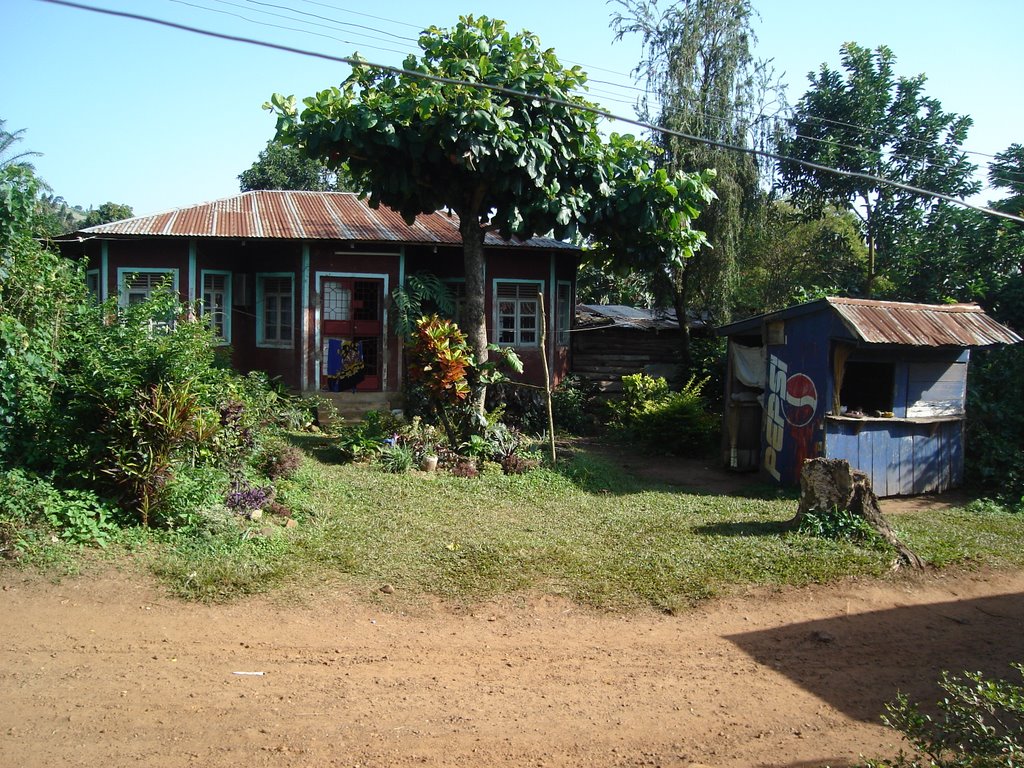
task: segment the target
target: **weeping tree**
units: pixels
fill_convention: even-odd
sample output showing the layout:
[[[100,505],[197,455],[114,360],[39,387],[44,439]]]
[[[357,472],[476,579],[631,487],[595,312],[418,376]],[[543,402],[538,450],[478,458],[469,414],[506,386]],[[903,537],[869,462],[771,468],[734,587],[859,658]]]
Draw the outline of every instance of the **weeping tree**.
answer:
[[[429,28],[418,38],[422,54],[408,56],[400,72],[358,63],[344,83],[304,99],[300,109],[294,98],[274,94],[268,107],[278,114],[278,138],[334,169],[346,163],[355,188],[369,197],[370,206],[386,205],[396,210],[411,224],[418,215],[446,209],[457,214],[463,247],[466,286],[465,333],[477,364],[489,358],[485,318],[484,237],[490,231],[523,238],[546,234],[565,239],[586,230],[598,207],[608,220],[619,211],[609,200],[628,201],[633,177],[622,177],[617,185],[609,167],[619,152],[608,149],[598,131],[598,118],[576,93],[585,86],[586,75],[579,67],[563,68],[552,50],[543,48],[537,37],[527,32],[512,35],[501,21],[467,16],[451,29]],[[676,177],[667,173],[652,182],[671,189]],[[482,386],[472,396],[481,412],[485,393]],[[527,96],[497,91],[493,88],[509,89]]]
[[[743,147],[766,143],[773,121],[773,109],[764,95],[779,88],[772,86],[770,67],[754,59],[752,51],[756,39],[751,26],[754,12],[748,0],[685,0],[660,8],[655,0],[617,0],[618,9],[613,15],[611,25],[618,40],[630,35],[640,35],[645,56],[634,72],[647,89],[638,107],[645,120],[663,128],[716,142]],[[715,322],[727,321],[745,218],[758,201],[761,170],[753,155],[660,133],[654,140],[664,151],[658,162],[670,171],[693,172],[712,167],[717,172],[713,187],[716,197],[700,218],[709,245],[667,272],[650,273],[654,291],[671,299],[684,330],[681,354],[685,366],[690,364],[689,337],[684,320],[692,310],[709,313]]]

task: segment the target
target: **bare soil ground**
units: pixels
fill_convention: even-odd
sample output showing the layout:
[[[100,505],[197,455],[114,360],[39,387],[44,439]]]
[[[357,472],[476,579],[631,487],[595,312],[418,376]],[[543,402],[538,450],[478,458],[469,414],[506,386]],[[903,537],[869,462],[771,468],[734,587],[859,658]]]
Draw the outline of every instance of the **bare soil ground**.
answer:
[[[939,671],[971,669],[1007,676],[1010,662],[1024,658],[1024,573],[960,571],[776,591],[762,590],[714,601],[681,616],[597,613],[553,598],[520,596],[467,608],[425,603],[400,594],[360,593],[325,586],[220,606],[184,604],[166,596],[146,573],[106,569],[55,584],[13,569],[0,572],[0,766],[204,766],[737,766],[851,766],[862,755],[893,755],[899,736],[878,724],[883,705],[899,691],[934,702]]]

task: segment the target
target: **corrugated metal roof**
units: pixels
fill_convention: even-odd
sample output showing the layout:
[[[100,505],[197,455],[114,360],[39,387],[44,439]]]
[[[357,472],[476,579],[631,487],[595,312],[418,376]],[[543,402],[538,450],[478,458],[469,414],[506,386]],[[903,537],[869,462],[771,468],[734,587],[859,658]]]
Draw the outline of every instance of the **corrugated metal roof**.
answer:
[[[419,215],[411,226],[406,224],[397,212],[384,206],[374,209],[353,193],[299,191],[261,190],[165,212],[108,223],[81,230],[75,235],[99,237],[163,236],[172,237],[368,241],[444,245],[461,245],[458,217],[440,212]],[[521,247],[576,250],[576,246],[550,238],[539,237],[524,241],[517,239],[505,240],[490,232],[484,243],[491,247]]]
[[[608,305],[582,304],[577,307],[578,323],[582,326],[613,326],[643,330],[679,329],[674,309],[654,309],[640,308],[623,305]]]
[[[977,304],[931,305],[831,297],[826,299],[851,331],[866,343],[882,343],[921,346],[982,346],[1017,343],[1023,340],[1019,335],[987,316]]]
[[[1024,339],[1012,330],[992,319],[976,304],[934,305],[836,297],[827,298],[735,322],[717,329],[720,335],[731,335],[760,332],[765,323],[829,309],[836,312],[851,334],[863,342],[870,344],[892,344],[928,347],[950,346],[973,347],[1018,343]]]

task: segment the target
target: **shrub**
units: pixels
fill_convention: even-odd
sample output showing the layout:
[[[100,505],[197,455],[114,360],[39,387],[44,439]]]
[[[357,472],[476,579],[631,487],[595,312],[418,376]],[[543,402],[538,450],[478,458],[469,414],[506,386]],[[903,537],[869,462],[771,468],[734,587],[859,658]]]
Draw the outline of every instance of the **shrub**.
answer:
[[[556,428],[564,430],[573,434],[585,434],[593,427],[593,419],[589,411],[594,398],[595,393],[593,385],[575,376],[564,378],[552,392],[552,405],[553,417]]]
[[[997,494],[1003,502],[1012,507],[1024,508],[1024,468],[1019,459],[1021,446],[1024,442],[1024,347],[1017,345],[1008,348],[980,351],[972,356],[968,383],[966,445],[966,471],[968,483],[988,494]]]
[[[105,546],[116,527],[116,509],[91,491],[74,489],[62,490],[53,486],[49,481],[21,470],[12,470],[0,475],[0,521],[3,521],[6,541],[4,545],[10,551],[17,550],[27,527],[44,524],[56,531],[62,539],[73,544]]]
[[[946,696],[936,704],[940,713],[937,717],[925,714],[903,694],[887,706],[883,722],[902,733],[913,746],[915,754],[909,757],[901,752],[894,760],[868,761],[868,768],[1013,768],[1024,760],[1024,687],[1000,679],[990,680],[975,672],[965,672],[958,677],[943,671],[939,684]],[[1024,675],[1024,665],[1013,664],[1018,673]]]
[[[304,455],[302,451],[284,439],[275,437],[265,442],[260,455],[259,468],[270,480],[289,479],[296,474],[300,466]]]
[[[225,497],[224,504],[226,508],[238,514],[247,515],[256,510],[261,509],[272,499],[274,492],[273,486],[253,486],[243,480],[235,483],[230,493]]]
[[[377,458],[377,462],[382,469],[386,472],[394,474],[401,474],[409,471],[414,465],[415,458],[412,449],[405,445],[398,444],[384,446],[379,453]]]
[[[868,522],[862,517],[849,510],[835,508],[826,514],[819,514],[812,510],[806,511],[801,517],[798,532],[807,535],[836,540],[844,540],[856,542],[865,542],[877,539],[877,534]]]
[[[469,459],[464,459],[459,461],[451,468],[450,472],[453,476],[465,478],[476,478],[480,474],[475,462]]]
[[[348,460],[361,460],[370,458],[376,454],[404,428],[402,421],[391,414],[378,411],[369,411],[364,416],[363,421],[343,427],[340,431],[338,439],[338,447]]]
[[[719,429],[719,419],[708,412],[701,394],[702,382],[692,378],[681,391],[672,392],[664,378],[653,378],[642,373],[623,377],[623,397],[609,403],[613,426],[619,437],[651,452],[691,456],[704,456],[710,451]]]
[[[527,387],[511,382],[504,382],[489,387],[487,394],[487,408],[495,413],[499,419],[508,425],[533,436],[547,431],[547,418],[545,397],[542,391],[535,388]]]

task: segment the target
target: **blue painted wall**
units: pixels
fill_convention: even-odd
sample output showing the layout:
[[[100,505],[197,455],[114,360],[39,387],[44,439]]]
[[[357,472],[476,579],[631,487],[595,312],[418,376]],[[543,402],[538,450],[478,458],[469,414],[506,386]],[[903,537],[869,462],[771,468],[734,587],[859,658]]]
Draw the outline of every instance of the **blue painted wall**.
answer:
[[[854,343],[854,339],[835,313],[826,306],[819,311],[795,314],[777,322],[767,332],[767,374],[762,431],[762,468],[781,485],[797,485],[804,459],[822,456],[847,459],[853,467],[869,474],[877,496],[910,495],[941,491],[961,485],[963,477],[963,420],[968,350],[862,345],[851,356],[850,361],[891,363],[893,367],[892,418],[850,419],[830,417],[833,395],[832,348],[835,341]]]

